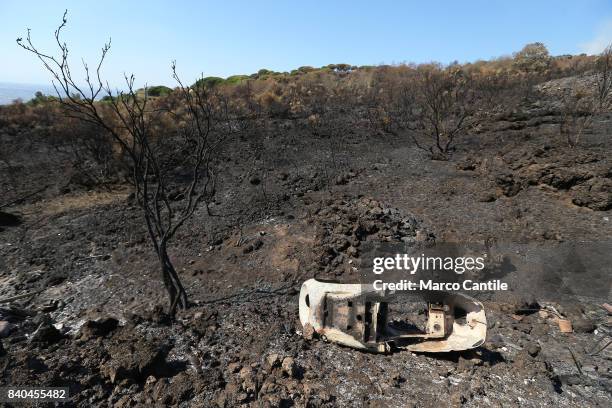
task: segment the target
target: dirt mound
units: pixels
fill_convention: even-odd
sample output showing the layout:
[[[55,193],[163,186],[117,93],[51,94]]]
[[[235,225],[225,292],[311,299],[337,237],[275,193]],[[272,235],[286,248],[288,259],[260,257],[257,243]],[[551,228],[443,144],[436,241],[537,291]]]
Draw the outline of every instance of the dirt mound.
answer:
[[[356,198],[347,197],[340,199],[325,199],[313,205],[308,209],[310,216],[308,221],[316,225],[316,234],[314,250],[316,262],[316,276],[329,279],[339,279],[343,281],[353,282],[359,279],[357,271],[360,253],[360,247],[363,242],[373,241],[382,242],[401,242],[410,243],[427,238],[427,233],[419,228],[419,223],[415,217],[404,214],[399,210],[376,200],[366,197]]]

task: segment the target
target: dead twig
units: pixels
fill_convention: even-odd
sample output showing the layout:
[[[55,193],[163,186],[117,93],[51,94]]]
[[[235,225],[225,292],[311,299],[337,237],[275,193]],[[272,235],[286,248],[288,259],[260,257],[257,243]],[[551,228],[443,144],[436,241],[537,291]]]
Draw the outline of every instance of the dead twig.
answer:
[[[569,351],[574,362],[577,368],[580,375],[582,376],[583,374],[580,364],[577,359],[574,353],[571,348],[567,347],[568,351]]]
[[[593,356],[598,354],[603,351],[609,346],[612,344],[612,340],[610,340],[601,348],[597,351],[593,353],[589,353],[589,355]],[[599,345],[599,342],[598,343]]]

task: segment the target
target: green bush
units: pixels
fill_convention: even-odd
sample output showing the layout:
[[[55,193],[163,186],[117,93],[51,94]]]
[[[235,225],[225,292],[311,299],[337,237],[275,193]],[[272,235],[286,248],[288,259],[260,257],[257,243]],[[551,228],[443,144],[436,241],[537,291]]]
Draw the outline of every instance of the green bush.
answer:
[[[248,75],[234,75],[226,78],[224,82],[231,85],[237,84],[241,82],[250,78]]]
[[[30,99],[26,104],[29,106],[36,106],[44,104],[48,102],[58,101],[57,97],[49,95],[44,95],[41,91],[37,91],[34,98]]]
[[[313,67],[309,66],[302,66],[297,69],[291,71],[290,74],[293,75],[305,74],[317,70]]]
[[[166,96],[172,92],[172,89],[168,87],[161,85],[157,86],[153,86],[146,89],[148,97],[149,96],[158,97],[162,96]]]
[[[275,71],[270,70],[263,68],[257,72],[257,75],[262,76],[272,75],[275,74]]]
[[[552,59],[544,43],[536,42],[524,46],[522,50],[514,54],[514,60],[513,62],[515,67],[524,72],[541,72],[545,71],[550,67]]]
[[[219,77],[209,76],[210,77],[205,77],[200,79],[195,82],[194,87],[198,87],[213,88],[221,84],[225,81],[224,79]]]

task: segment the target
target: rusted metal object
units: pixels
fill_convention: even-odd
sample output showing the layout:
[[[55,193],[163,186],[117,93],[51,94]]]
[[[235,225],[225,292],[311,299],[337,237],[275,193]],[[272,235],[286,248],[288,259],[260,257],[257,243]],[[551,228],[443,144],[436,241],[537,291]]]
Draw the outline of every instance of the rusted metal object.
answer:
[[[480,346],[486,339],[486,317],[482,303],[468,296],[459,293],[437,292],[430,292],[419,294],[426,307],[425,313],[427,320],[420,326],[390,320],[390,309],[396,301],[401,301],[403,295],[396,292],[374,290],[371,285],[329,283],[311,279],[303,283],[300,293],[299,304],[300,321],[310,337],[316,335],[322,339],[355,348],[376,352],[388,352],[394,350],[408,350],[418,352],[442,352],[466,350]]]

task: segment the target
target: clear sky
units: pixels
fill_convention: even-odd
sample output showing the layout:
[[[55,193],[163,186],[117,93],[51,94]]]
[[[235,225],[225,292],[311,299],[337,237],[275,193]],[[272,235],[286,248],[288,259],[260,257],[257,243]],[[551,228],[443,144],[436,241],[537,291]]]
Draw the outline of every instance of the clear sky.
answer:
[[[612,41],[612,1],[594,0],[572,1],[563,0],[455,1],[274,1],[135,1],[129,0],[75,1],[0,0],[0,82],[47,84],[51,79],[33,57],[17,47],[14,40],[31,28],[34,41],[44,50],[52,49],[53,33],[65,8],[69,10],[65,39],[69,44],[73,61],[78,64],[82,56],[92,64],[103,43],[112,36],[112,48],[103,73],[113,86],[120,85],[124,72],[134,73],[139,84],[173,84],[169,71],[170,61],[175,59],[183,79],[190,82],[201,74],[225,77],[234,74],[250,74],[262,68],[285,71],[305,65],[320,66],[335,62],[362,65],[436,61],[447,63],[456,60],[463,62],[508,55],[530,42],[540,41],[546,44],[552,54],[598,53],[607,42]]]

